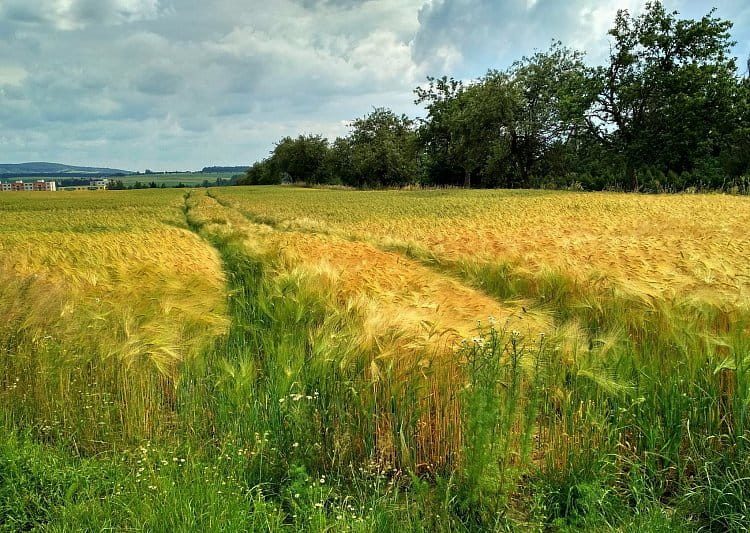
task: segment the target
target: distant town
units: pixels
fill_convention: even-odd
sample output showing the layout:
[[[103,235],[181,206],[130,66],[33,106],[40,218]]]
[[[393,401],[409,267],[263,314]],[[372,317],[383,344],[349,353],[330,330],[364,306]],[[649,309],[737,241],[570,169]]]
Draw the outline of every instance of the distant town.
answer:
[[[24,191],[40,191],[53,192],[59,190],[71,191],[82,190],[106,190],[110,185],[110,178],[98,178],[100,179],[90,180],[88,185],[83,185],[69,186],[58,188],[56,181],[50,181],[42,179],[31,181],[16,180],[11,182],[4,182],[0,183],[0,192],[15,191],[21,192]]]
[[[137,172],[107,168],[77,167],[52,163],[25,163],[23,164],[0,164],[0,192],[27,191],[60,191],[113,190],[176,187],[217,187],[235,184],[244,176],[248,167],[228,167],[208,166],[199,171],[156,172],[149,169],[143,172]]]

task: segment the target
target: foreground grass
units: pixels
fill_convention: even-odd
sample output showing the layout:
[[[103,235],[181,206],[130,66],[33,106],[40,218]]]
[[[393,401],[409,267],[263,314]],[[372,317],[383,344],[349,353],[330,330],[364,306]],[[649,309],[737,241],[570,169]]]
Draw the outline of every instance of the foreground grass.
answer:
[[[161,422],[168,431],[154,431],[136,443],[119,441],[115,432],[106,446],[82,449],[76,430],[47,435],[33,419],[20,417],[7,407],[0,435],[0,530],[18,530],[283,531],[471,531],[560,530],[616,531],[743,530],[749,528],[750,477],[749,432],[750,366],[747,316],[737,308],[667,300],[652,304],[615,292],[598,292],[562,275],[525,276],[513,269],[449,261],[434,265],[502,300],[519,295],[550,309],[559,327],[542,341],[487,325],[456,354],[450,381],[440,366],[396,364],[391,348],[400,345],[398,335],[362,343],[363,312],[355,305],[341,306],[334,287],[292,264],[255,234],[270,229],[248,225],[208,196],[194,193],[183,201],[185,224],[218,251],[227,278],[229,330],[200,356],[184,362],[168,402],[153,400],[166,414]],[[21,347],[34,348],[32,340],[21,335],[5,346],[7,356]],[[0,391],[9,392],[15,378],[2,380]],[[41,358],[57,356],[37,349],[30,352]],[[428,353],[415,353],[416,361],[430,361]]]
[[[67,451],[37,444],[30,440],[4,434],[0,447],[0,531],[103,531],[378,531],[466,531],[476,529],[464,525],[455,515],[451,504],[450,489],[444,485],[414,483],[409,489],[401,489],[386,481],[353,483],[327,478],[323,484],[300,469],[293,470],[280,493],[271,493],[261,485],[250,485],[238,476],[246,466],[228,454],[217,457],[180,457],[177,462],[168,450],[151,448],[119,461],[114,458],[75,458]],[[644,531],[691,531],[696,524],[681,519],[659,507],[648,507],[609,523],[600,517],[580,520],[573,526],[561,525],[560,530],[625,531],[637,526]],[[540,516],[535,523],[506,516],[485,525],[484,529],[502,531],[546,529]]]

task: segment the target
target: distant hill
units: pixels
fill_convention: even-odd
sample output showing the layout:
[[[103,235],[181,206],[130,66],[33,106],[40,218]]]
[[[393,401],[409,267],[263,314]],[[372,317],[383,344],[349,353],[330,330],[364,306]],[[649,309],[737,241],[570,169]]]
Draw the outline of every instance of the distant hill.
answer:
[[[47,175],[52,176],[77,175],[106,175],[131,174],[131,171],[109,168],[87,167],[66,165],[57,163],[37,162],[29,162],[31,163],[9,164],[0,164],[0,177],[43,176]]]

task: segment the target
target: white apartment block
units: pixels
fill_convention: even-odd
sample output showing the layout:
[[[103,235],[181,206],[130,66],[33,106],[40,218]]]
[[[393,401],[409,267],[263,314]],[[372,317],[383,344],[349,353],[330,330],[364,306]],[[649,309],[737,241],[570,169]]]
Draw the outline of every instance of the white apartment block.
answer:
[[[25,182],[21,180],[18,180],[13,182],[2,182],[0,185],[0,191],[57,191],[56,182],[52,181],[38,180],[34,182]]]

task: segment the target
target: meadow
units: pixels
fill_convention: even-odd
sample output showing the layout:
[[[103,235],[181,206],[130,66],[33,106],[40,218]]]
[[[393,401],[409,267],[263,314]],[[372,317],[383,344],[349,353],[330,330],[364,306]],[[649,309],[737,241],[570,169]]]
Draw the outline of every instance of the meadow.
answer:
[[[206,172],[175,172],[171,173],[136,174],[113,178],[113,179],[122,181],[124,185],[131,186],[138,182],[146,184],[154,182],[159,186],[163,184],[167,187],[174,187],[181,183],[187,186],[201,186],[205,180],[211,183],[215,183],[217,179],[230,180],[236,173]]]
[[[645,531],[744,531],[750,527],[750,199],[726,195],[639,195],[537,191],[363,191],[274,187],[236,187],[215,189],[3,194],[0,202],[0,531],[34,530],[267,531],[573,531],[621,531],[637,527]]]

